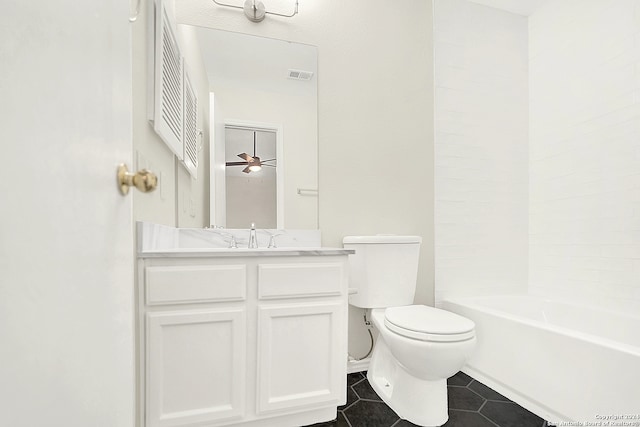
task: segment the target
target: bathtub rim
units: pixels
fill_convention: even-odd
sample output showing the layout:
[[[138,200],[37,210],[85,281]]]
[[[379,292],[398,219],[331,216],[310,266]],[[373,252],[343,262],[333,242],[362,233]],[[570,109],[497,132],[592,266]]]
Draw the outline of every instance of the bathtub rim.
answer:
[[[569,336],[573,338],[586,341],[592,344],[610,347],[622,352],[638,357],[640,357],[640,346],[636,346],[631,344],[553,324],[549,324],[541,321],[510,313],[502,310],[482,305],[478,300],[497,298],[521,298],[534,299],[543,302],[547,302],[558,303],[576,307],[584,308],[605,314],[610,314],[629,318],[636,321],[640,324],[640,315],[636,315],[626,312],[621,313],[611,309],[603,308],[593,305],[573,302],[558,298],[527,294],[500,294],[498,295],[468,296],[452,296],[442,299],[439,303],[439,308],[447,310],[446,304],[451,304],[469,308],[533,327],[538,327],[545,330],[554,332]]]

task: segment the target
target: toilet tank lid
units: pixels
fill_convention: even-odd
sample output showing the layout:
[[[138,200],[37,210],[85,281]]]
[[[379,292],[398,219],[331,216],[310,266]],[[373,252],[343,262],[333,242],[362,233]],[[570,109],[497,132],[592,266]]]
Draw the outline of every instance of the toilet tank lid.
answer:
[[[343,244],[400,244],[421,243],[421,236],[405,236],[386,234],[378,234],[380,235],[362,236],[347,236],[343,238]]]

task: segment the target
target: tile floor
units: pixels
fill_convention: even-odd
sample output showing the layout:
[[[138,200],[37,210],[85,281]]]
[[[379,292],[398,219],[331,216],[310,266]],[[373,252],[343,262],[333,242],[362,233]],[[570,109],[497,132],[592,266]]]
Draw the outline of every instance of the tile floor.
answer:
[[[448,380],[449,421],[444,425],[448,427],[547,427],[546,421],[523,408],[481,383],[460,372]],[[347,401],[346,405],[339,407],[337,419],[331,422],[315,424],[312,427],[408,427],[416,425],[400,418],[384,404],[369,384],[364,373],[348,374],[347,381]]]

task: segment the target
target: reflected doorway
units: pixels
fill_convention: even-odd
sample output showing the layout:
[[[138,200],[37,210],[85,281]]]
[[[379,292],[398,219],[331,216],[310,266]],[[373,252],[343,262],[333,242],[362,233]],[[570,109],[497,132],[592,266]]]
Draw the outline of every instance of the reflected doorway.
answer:
[[[225,127],[225,180],[226,204],[226,228],[249,228],[251,223],[255,223],[257,228],[270,229],[277,228],[277,150],[277,130],[263,128],[229,125]]]

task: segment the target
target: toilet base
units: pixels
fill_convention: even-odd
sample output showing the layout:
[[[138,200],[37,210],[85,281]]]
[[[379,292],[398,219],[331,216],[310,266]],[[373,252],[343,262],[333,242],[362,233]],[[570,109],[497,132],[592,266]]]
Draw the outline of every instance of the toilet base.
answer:
[[[420,426],[440,426],[446,423],[448,419],[447,386],[446,378],[435,380],[425,380],[410,375],[394,358],[383,339],[379,339],[376,344],[367,375],[370,384],[383,401],[402,418]]]

